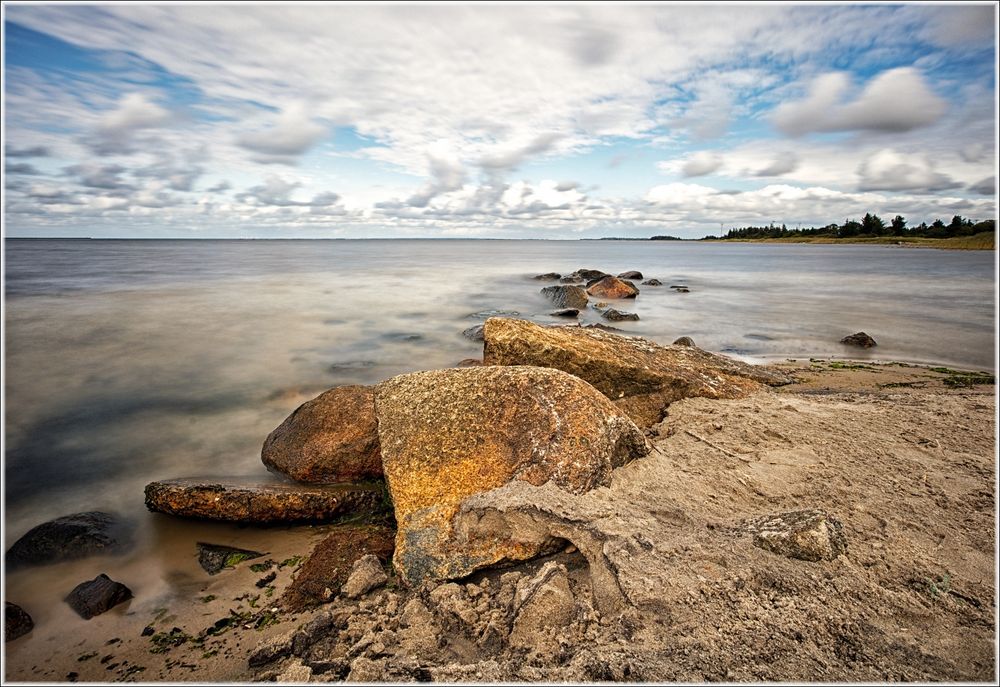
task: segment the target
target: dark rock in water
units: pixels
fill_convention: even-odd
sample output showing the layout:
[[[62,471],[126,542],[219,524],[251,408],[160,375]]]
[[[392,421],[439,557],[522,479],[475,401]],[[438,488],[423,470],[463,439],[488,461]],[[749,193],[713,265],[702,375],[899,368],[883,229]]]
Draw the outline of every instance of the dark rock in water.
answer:
[[[788,557],[808,561],[832,560],[846,551],[847,544],[842,525],[838,520],[820,510],[801,510],[758,518],[745,523],[744,528],[754,536],[754,545],[764,549]]]
[[[480,359],[474,358],[468,358],[460,361],[455,367],[470,367],[481,366],[485,363]]]
[[[840,343],[865,348],[870,348],[878,345],[873,338],[864,332],[859,332],[841,339]]]
[[[561,317],[577,317],[579,314],[579,310],[575,308],[568,308],[548,313],[552,316]],[[480,340],[482,340],[482,333],[480,330]]]
[[[642,273],[635,270],[620,273],[617,277],[623,279],[642,279],[643,277]]]
[[[424,336],[420,334],[405,332],[389,332],[382,335],[382,338],[388,340],[402,342],[412,342],[424,340]]]
[[[372,388],[365,386],[342,386],[329,390],[300,406],[266,437],[260,457],[269,471],[281,474],[299,482],[322,484],[353,482],[382,478],[382,471]]]
[[[327,371],[332,374],[339,374],[350,373],[372,368],[378,364],[374,361],[366,360],[359,360],[355,361],[351,361],[335,363],[328,367]]]
[[[761,341],[772,341],[774,338],[766,335],[758,334],[745,334],[744,338]]]
[[[559,280],[561,277],[561,275],[557,273],[546,273],[534,276],[533,279],[538,280],[545,280],[550,281]]]
[[[227,568],[233,568],[241,562],[261,557],[266,554],[260,552],[221,545],[197,542],[199,566],[211,575],[215,575]]]
[[[636,321],[640,319],[638,314],[619,311],[613,308],[610,308],[602,312],[602,317],[612,321]]]
[[[128,600],[133,597],[131,590],[124,585],[111,579],[105,574],[101,574],[92,580],[77,585],[64,600],[83,618],[88,619],[106,612],[117,605]]]
[[[685,285],[681,285],[673,284],[675,285],[670,285],[669,289],[681,289],[681,288],[685,289],[689,288]]]
[[[673,341],[673,345],[683,346],[690,347],[696,347],[695,343],[691,337],[683,336]]]
[[[483,333],[482,335],[483,325],[481,324],[479,325],[475,325],[466,329],[462,332],[465,337],[470,339],[474,341],[483,341]]]
[[[491,317],[517,317],[520,313],[516,311],[498,310],[492,309],[494,310],[485,310],[470,314],[469,317],[473,318],[477,318],[485,320]]]
[[[582,326],[583,329],[598,329],[606,331],[618,332],[623,331],[619,328],[608,325],[601,323],[593,323]]]
[[[176,516],[254,524],[327,521],[346,514],[378,512],[382,503],[382,485],[378,482],[327,486],[244,482],[232,479],[224,480],[200,479],[175,479],[149,483],[145,489],[146,506],[149,510]]]
[[[570,276],[562,277],[559,281],[563,284],[576,284],[580,283],[584,281],[583,279],[575,275],[568,275]]]
[[[574,272],[574,274],[584,280],[599,279],[609,275],[603,271],[587,269],[579,269]]]
[[[689,293],[690,289],[686,287],[676,287],[674,289],[676,293]]]
[[[12,545],[5,557],[8,570],[23,566],[54,563],[99,554],[117,553],[125,549],[130,543],[130,533],[125,523],[117,515],[95,511],[74,514],[60,517],[32,528]]]
[[[659,280],[654,278],[642,282],[641,285],[656,286],[662,286],[662,282]]]
[[[578,309],[586,307],[588,300],[587,292],[583,289],[577,286],[560,285],[541,288],[541,293],[551,300],[558,306],[564,308],[576,308]]]
[[[17,605],[5,600],[5,620],[4,641],[8,642],[18,638],[30,632],[34,628],[34,623],[30,615]]]
[[[291,612],[297,612],[332,600],[348,580],[354,562],[371,553],[383,564],[387,563],[393,555],[395,532],[390,528],[372,525],[344,525],[337,528],[325,539],[317,545],[302,566],[278,603]]]
[[[621,299],[630,298],[634,298],[640,293],[633,283],[610,276],[606,276],[598,281],[588,285],[587,292],[589,295],[601,298]]]

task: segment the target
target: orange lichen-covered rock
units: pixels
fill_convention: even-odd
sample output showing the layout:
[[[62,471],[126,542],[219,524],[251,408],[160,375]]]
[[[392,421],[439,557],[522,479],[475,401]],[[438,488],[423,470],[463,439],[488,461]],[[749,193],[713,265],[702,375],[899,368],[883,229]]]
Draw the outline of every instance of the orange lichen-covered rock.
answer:
[[[381,478],[382,474],[372,388],[367,386],[340,386],[327,391],[297,408],[283,423],[268,435],[262,449],[261,460],[270,471],[282,474],[300,482],[328,484]]]
[[[662,346],[638,337],[625,337],[599,330],[577,327],[544,327],[525,321],[491,317],[484,326],[484,364],[489,365],[532,365],[563,370],[588,382],[613,401],[641,427],[648,427],[662,420],[666,406],[685,397],[738,398],[763,389],[765,385],[781,385],[794,381],[788,376],[763,367],[750,365],[692,347],[676,345]]]
[[[503,560],[522,560],[539,555],[558,542],[525,542],[512,538],[477,538],[473,526],[456,531],[452,521],[464,499],[518,480],[538,486],[549,482],[570,493],[581,493],[609,483],[611,470],[651,451],[641,431],[609,401],[584,381],[556,370],[533,367],[480,367],[427,371],[398,376],[376,386],[375,397],[384,469],[398,524],[394,564],[403,579],[412,584],[425,579],[457,578]]]
[[[635,298],[639,293],[639,289],[631,282],[607,275],[587,288],[587,293],[593,297],[614,299]]]

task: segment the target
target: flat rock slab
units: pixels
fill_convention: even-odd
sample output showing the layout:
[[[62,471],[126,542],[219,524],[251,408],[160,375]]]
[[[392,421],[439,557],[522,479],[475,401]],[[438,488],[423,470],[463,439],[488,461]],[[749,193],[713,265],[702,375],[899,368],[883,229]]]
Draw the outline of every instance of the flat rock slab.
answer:
[[[145,489],[145,500],[148,510],[183,517],[256,524],[326,521],[349,514],[377,512],[382,507],[383,491],[380,483],[370,483],[324,486],[312,485],[244,482],[235,480],[191,479],[174,479],[149,483]]]
[[[233,568],[241,562],[261,557],[266,554],[260,552],[221,545],[197,542],[199,565],[212,576],[227,568]]]

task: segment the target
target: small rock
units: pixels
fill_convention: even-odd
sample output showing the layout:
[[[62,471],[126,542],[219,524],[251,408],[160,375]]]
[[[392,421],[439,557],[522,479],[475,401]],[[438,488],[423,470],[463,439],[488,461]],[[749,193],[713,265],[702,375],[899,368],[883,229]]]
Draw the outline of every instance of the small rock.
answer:
[[[870,336],[864,332],[860,332],[847,336],[840,340],[840,343],[847,345],[851,345],[866,348],[877,346],[876,341]]]
[[[511,311],[495,309],[485,310],[470,314],[469,317],[486,320],[492,317],[517,317],[520,313],[516,311]]]
[[[576,275],[571,275],[564,277],[559,280],[561,284],[578,284],[584,281],[583,279]]]
[[[790,512],[758,518],[745,523],[744,529],[754,535],[754,544],[758,547],[786,557],[809,561],[831,560],[846,551],[847,546],[842,524],[836,519],[822,511],[811,509]]]
[[[567,571],[564,565],[551,561],[543,566],[535,576],[519,581],[515,593],[513,611],[515,615],[512,630],[509,639],[511,646],[539,650],[551,649],[545,645],[551,643],[551,639],[543,631],[549,628],[566,626],[572,621],[574,613],[574,599],[569,586]]]
[[[372,391],[371,387],[356,385],[335,387],[301,405],[267,436],[261,451],[261,459],[268,470],[289,477],[298,482],[321,484],[362,481],[368,479],[381,479],[382,473]]]
[[[679,285],[675,284],[668,287],[671,289],[688,289],[689,287],[685,285]]]
[[[372,554],[366,554],[355,562],[346,581],[341,589],[341,593],[347,598],[353,599],[358,598],[383,585],[387,582],[388,578],[378,558]]]
[[[600,270],[584,269],[578,269],[573,274],[583,280],[588,280],[600,279],[610,275]]]
[[[689,293],[690,289],[686,287],[677,287],[674,289],[676,293]]]
[[[567,308],[548,313],[552,316],[559,317],[577,317],[580,311],[575,308]],[[480,332],[480,340],[482,340],[482,332]]]
[[[130,543],[124,522],[116,515],[95,511],[63,516],[34,527],[17,540],[6,553],[5,559],[8,571],[23,566],[47,564],[99,554],[115,553],[123,549]]]
[[[273,571],[257,581],[254,585],[258,588],[263,588],[268,586],[272,582],[276,579],[277,573]]]
[[[562,275],[552,272],[554,273],[546,273],[537,275],[532,278],[536,280],[550,281],[559,280]]]
[[[456,367],[472,367],[481,366],[485,363],[480,359],[474,358],[467,358],[462,360],[457,363]]]
[[[467,338],[474,341],[483,341],[483,324],[475,325],[464,330],[463,330],[462,334]]]
[[[261,557],[264,553],[227,546],[197,542],[199,565],[212,576],[227,568],[232,568],[240,562]]]
[[[313,674],[312,669],[297,658],[289,664],[274,680],[279,683],[302,683],[309,682]]]
[[[151,625],[146,625],[143,629],[140,635],[144,637],[147,636],[152,636],[155,632],[155,628]]]
[[[292,630],[259,644],[248,657],[248,663],[250,667],[255,668],[266,665],[292,654],[293,640],[297,630]]]
[[[610,276],[606,276],[591,285],[587,289],[587,294],[600,298],[623,299],[630,298],[634,298],[640,293],[633,283]]]
[[[695,342],[691,338],[686,336],[682,336],[673,341],[673,345],[683,346],[690,347],[696,347]]]
[[[578,309],[586,307],[588,300],[587,292],[582,288],[577,286],[563,285],[558,286],[551,286],[542,288],[541,293],[551,300],[556,305],[563,308],[576,308]]]
[[[638,271],[633,270],[631,271],[626,271],[616,276],[621,279],[643,279],[642,273]]]
[[[636,321],[640,319],[639,315],[635,313],[628,313],[617,310],[613,308],[609,308],[602,312],[602,317],[612,321]]]
[[[93,580],[81,583],[74,588],[64,600],[85,620],[101,614],[119,604],[132,598],[132,591],[123,584],[112,580],[105,574],[100,574]]]
[[[641,282],[641,285],[656,286],[662,286],[662,282],[659,280],[654,278]]]
[[[4,641],[8,642],[18,638],[30,632],[34,628],[34,623],[30,615],[19,606],[6,600],[5,603],[5,620]]]

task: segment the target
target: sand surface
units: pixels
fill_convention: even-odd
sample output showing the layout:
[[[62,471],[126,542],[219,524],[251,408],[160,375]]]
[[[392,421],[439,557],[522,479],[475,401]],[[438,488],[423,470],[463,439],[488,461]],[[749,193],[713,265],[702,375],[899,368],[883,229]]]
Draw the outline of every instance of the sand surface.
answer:
[[[89,622],[71,613],[5,646],[4,681],[241,681],[291,675],[318,680],[606,681],[991,681],[995,676],[995,390],[992,385],[953,386],[954,374],[920,367],[800,361],[779,364],[803,381],[740,401],[689,399],[673,404],[665,421],[654,429],[654,454],[617,470],[612,486],[571,507],[594,515],[594,527],[615,542],[607,554],[630,605],[623,617],[595,613],[587,561],[571,550],[552,558],[567,565],[578,614],[551,636],[558,649],[531,651],[500,641],[484,642],[479,633],[497,589],[497,571],[455,585],[474,611],[458,622],[434,605],[431,590],[408,590],[392,585],[358,602],[339,599],[317,610],[295,615],[265,614],[297,570],[294,557],[307,554],[325,528],[251,529],[237,545],[266,550],[274,562],[293,560],[276,571],[272,596],[254,585],[264,574],[251,571],[248,562],[211,577],[189,560],[176,566],[183,581],[168,598],[151,590]],[[832,561],[811,562],[787,558],[754,546],[742,523],[749,518],[807,508],[823,510],[843,524],[848,551]],[[257,646],[333,610],[349,618],[301,655],[251,671],[246,659]],[[426,630],[436,639],[418,652],[404,640],[396,610],[417,597],[431,608]],[[181,642],[159,653],[143,627],[195,637],[232,612],[244,619],[221,635]],[[7,579],[7,598],[45,593],[45,567]],[[493,576],[492,592],[464,586]],[[518,565],[514,570],[531,574],[538,562]]]

